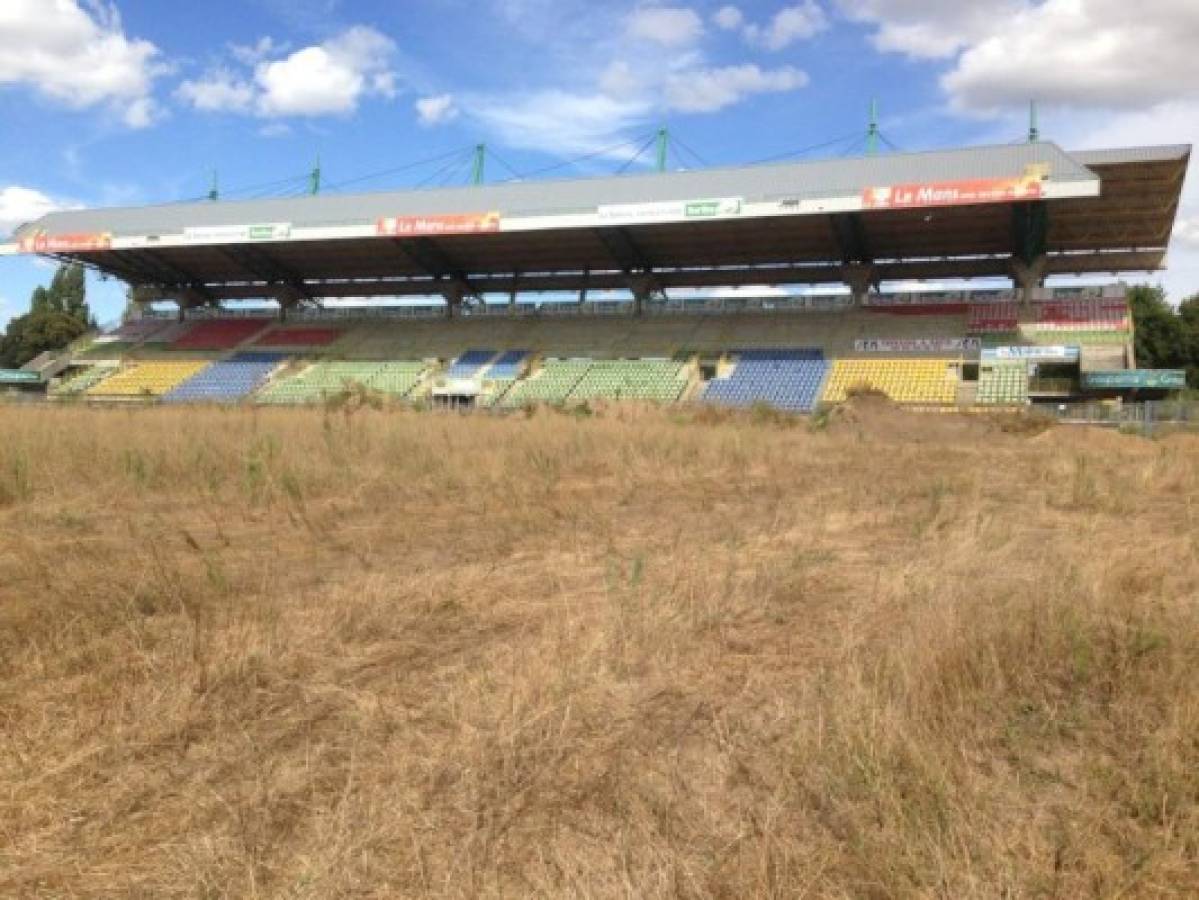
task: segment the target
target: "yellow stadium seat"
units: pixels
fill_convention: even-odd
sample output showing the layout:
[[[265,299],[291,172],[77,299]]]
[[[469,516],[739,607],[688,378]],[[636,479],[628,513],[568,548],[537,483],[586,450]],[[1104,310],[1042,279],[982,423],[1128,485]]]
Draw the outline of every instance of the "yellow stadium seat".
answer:
[[[844,402],[852,390],[859,388],[881,392],[897,403],[937,405],[952,405],[957,399],[958,380],[953,359],[840,359],[835,361],[826,385],[823,400],[830,403]]]
[[[197,374],[211,364],[206,360],[176,360],[139,362],[125,368],[88,390],[87,395],[93,397],[115,397],[162,396],[186,380]]]

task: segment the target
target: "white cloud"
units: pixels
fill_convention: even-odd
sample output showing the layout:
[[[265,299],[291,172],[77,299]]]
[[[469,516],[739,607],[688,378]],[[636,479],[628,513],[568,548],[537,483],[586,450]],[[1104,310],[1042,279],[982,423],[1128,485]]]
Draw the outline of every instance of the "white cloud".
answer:
[[[706,22],[683,2],[600,4],[571,0],[492,0],[503,14],[521,22],[545,14],[564,16],[551,31],[532,37],[519,33],[545,59],[554,59],[553,72],[561,72],[559,87],[456,96],[461,112],[500,141],[565,157],[603,152],[625,140],[633,141],[606,155],[626,161],[647,138],[650,124],[671,113],[704,114],[723,109],[758,94],[793,90],[807,83],[807,75],[795,68],[751,65],[715,66],[706,59],[702,42]],[[740,12],[731,5],[707,26],[713,30]],[[589,23],[585,33],[580,33],[571,25],[575,19]]]
[[[68,202],[54,199],[42,192],[35,189],[13,185],[0,188],[0,236],[9,235],[19,226],[36,220],[52,212],[77,206]]]
[[[264,116],[318,116],[332,114],[345,114],[353,111],[365,87],[361,74],[353,68],[339,64],[324,47],[314,46],[297,51],[283,60],[260,64],[255,73],[255,79],[261,92],[257,99],[257,108]]]
[[[154,80],[169,69],[161,62],[159,49],[149,41],[126,37],[116,6],[102,0],[85,0],[82,6],[77,0],[3,0],[0,4],[0,85],[28,85],[45,97],[76,110],[108,105],[131,127],[140,128],[152,123],[156,109],[151,99]]]
[[[369,27],[355,26],[322,45],[301,49],[282,60],[259,64],[255,71],[255,78],[262,92],[258,102],[260,112],[267,116],[346,114],[354,112],[360,100],[368,94],[394,95],[394,77],[387,68],[396,48],[390,39]]]
[[[824,11],[814,0],[803,0],[803,2],[779,10],[766,25],[746,24],[742,32],[747,40],[774,52],[784,49],[797,41],[809,39],[828,27],[828,23]]]
[[[744,22],[744,16],[742,12],[738,7],[731,5],[727,5],[720,8],[713,16],[713,21],[720,30],[731,31],[735,31],[739,29]]]
[[[995,30],[1009,26],[1012,17],[1028,6],[1028,0],[876,0],[839,0],[839,5],[846,16],[853,20],[878,26],[871,39],[877,49],[886,52],[897,52],[921,59],[949,58],[955,55],[961,48]]]
[[[808,75],[790,65],[767,71],[754,64],[693,70],[668,76],[665,87],[665,95],[669,107],[681,112],[714,112],[734,104],[752,94],[785,92],[801,88],[808,83]]]
[[[702,20],[694,10],[684,7],[647,6],[635,9],[629,16],[627,22],[627,35],[632,38],[659,44],[666,47],[680,47],[692,44],[703,34],[704,28]]]
[[[601,74],[599,81],[600,90],[609,97],[624,99],[636,96],[644,87],[644,82],[635,74],[631,65],[626,60],[615,60],[608,65]]]
[[[458,117],[459,112],[452,94],[442,94],[418,99],[414,105],[421,125],[428,127],[446,123]]]
[[[235,60],[246,66],[253,66],[275,54],[286,49],[279,45],[269,36],[264,36],[252,45],[231,44],[229,49]]]
[[[209,71],[203,78],[195,80],[186,80],[180,84],[175,93],[177,97],[200,111],[209,112],[248,112],[253,108],[255,97],[254,87],[248,82],[240,79],[227,67],[218,67]]]
[[[542,151],[548,150],[567,156],[591,153],[616,142],[633,126],[642,123],[651,110],[649,103],[639,99],[621,100],[600,94],[580,93],[558,90],[545,90],[512,97],[482,96],[464,98],[463,105],[471,115],[510,146]]]
[[[354,26],[322,44],[302,48],[280,58],[268,59],[271,53],[280,49],[270,38],[264,38],[251,47],[233,47],[233,56],[245,65],[254,60],[252,73],[239,74],[227,66],[217,66],[200,78],[183,82],[176,91],[176,97],[197,109],[208,112],[252,113],[267,118],[347,115],[355,112],[363,99],[373,96],[392,98],[397,94],[396,73],[390,68],[396,49],[390,38],[367,26]]]
[[[1100,108],[1134,108],[1183,96],[1199,96],[1199,56],[1192,51],[1199,41],[1199,4],[1188,0],[1040,0],[973,0],[840,0],[849,16],[877,26],[873,39],[877,48],[919,58],[945,58],[952,63],[941,82],[956,110],[988,113],[1035,99],[1053,103]]]

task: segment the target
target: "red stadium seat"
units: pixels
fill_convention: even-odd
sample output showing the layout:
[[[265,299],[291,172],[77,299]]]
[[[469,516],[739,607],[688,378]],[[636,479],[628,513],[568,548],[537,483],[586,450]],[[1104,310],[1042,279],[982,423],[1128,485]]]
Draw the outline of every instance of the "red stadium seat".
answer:
[[[260,347],[285,348],[320,347],[327,346],[337,341],[342,335],[341,329],[335,328],[281,327],[272,330],[256,339],[255,345]]]
[[[182,350],[220,350],[231,349],[239,345],[266,327],[267,323],[261,320],[245,319],[218,319],[197,322],[183,335],[170,344],[171,349]]]

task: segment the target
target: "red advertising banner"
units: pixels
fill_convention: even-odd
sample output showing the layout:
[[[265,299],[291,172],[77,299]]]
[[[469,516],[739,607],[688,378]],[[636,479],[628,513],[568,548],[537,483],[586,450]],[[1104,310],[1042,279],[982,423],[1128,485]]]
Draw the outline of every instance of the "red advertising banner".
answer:
[[[863,208],[869,210],[902,209],[1016,202],[1040,199],[1043,195],[1041,178],[1027,176],[1022,178],[984,179],[905,184],[864,189],[862,198]]]
[[[477,213],[418,216],[406,216],[382,218],[378,220],[376,230],[379,236],[401,237],[410,236],[431,236],[457,234],[493,233],[500,231],[500,212]]]
[[[37,232],[19,240],[19,248],[21,253],[67,253],[82,252],[111,249],[112,237],[110,233],[86,233],[51,235],[44,232]]]

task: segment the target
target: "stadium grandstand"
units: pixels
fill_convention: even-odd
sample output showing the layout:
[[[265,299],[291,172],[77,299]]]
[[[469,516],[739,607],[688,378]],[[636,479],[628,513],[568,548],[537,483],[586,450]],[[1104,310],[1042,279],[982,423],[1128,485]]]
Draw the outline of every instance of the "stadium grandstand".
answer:
[[[1068,153],[1051,142],[694,171],[394,192],[57,212],[22,227],[0,254],[30,253],[80,263],[130,284],[137,311],[125,323],[37,363],[51,395],[113,401],[306,403],[320,401],[354,384],[404,402],[511,409],[529,404],[629,400],[771,406],[804,413],[870,388],[915,408],[1006,407],[1084,397],[1142,396],[1181,387],[1183,373],[1138,369],[1129,306],[1118,276],[1162,270],[1191,153],[1188,145]],[[1048,286],[1061,275],[1110,279],[1107,286]],[[914,282],[964,284],[961,289],[900,290]]]

